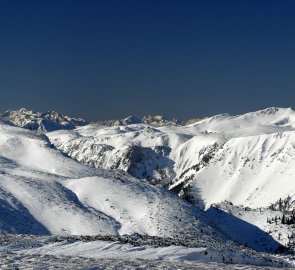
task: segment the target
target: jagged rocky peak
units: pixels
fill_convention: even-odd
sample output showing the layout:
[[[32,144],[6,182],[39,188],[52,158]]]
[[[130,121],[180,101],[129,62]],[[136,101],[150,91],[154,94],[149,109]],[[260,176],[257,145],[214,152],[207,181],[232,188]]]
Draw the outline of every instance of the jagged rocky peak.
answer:
[[[54,111],[42,112],[44,113],[32,111],[25,108],[22,108],[18,110],[9,110],[1,114],[0,113],[0,117],[7,120],[16,125],[28,129],[37,131],[41,133],[49,131],[53,131],[61,129],[73,129],[79,126],[83,126],[88,124],[84,119],[78,118],[74,118],[67,116],[61,114]]]
[[[182,121],[176,120],[178,119],[173,119],[169,120],[165,117],[160,115],[150,116],[152,115],[147,115],[142,118],[144,123],[157,126],[168,125],[183,125]]]
[[[117,120],[107,120],[95,122],[97,123],[108,126],[116,126],[123,125],[123,126],[127,125],[136,124],[146,124],[156,126],[172,126],[181,125],[185,124],[181,121],[176,119],[172,119],[170,120],[163,116],[159,115],[151,116],[153,115],[146,115],[142,117],[133,116],[129,116],[123,119]]]

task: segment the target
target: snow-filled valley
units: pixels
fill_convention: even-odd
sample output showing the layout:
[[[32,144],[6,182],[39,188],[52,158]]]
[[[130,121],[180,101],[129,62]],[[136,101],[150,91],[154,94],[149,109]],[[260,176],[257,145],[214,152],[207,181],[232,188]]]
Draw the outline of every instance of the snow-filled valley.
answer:
[[[74,119],[54,112],[38,113],[29,110],[9,111],[1,114],[0,127],[0,256],[3,269],[34,267],[41,267],[47,264],[52,267],[71,268],[76,264],[81,264],[81,269],[92,267],[108,268],[112,260],[114,269],[180,269],[240,269],[249,265],[250,269],[261,266],[274,267],[295,267],[295,261],[293,257],[295,233],[295,112],[289,108],[269,108],[260,111],[234,116],[223,114],[186,124],[180,121],[170,121],[162,117],[128,118],[106,124],[102,122],[89,124],[82,119]]]

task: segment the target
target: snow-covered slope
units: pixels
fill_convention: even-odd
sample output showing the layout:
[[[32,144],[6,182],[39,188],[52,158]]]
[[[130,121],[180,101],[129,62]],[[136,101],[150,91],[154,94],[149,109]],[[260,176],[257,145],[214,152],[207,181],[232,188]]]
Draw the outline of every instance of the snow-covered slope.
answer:
[[[82,165],[52,148],[50,143],[45,135],[38,135],[30,131],[0,123],[0,213],[1,217],[0,224],[0,232],[5,232],[43,234],[85,234],[90,235],[97,234],[138,233],[150,235],[168,236],[181,235],[198,235],[201,228],[205,230],[207,225],[199,217],[202,213],[174,195],[163,189],[157,188],[146,183],[142,183],[126,174],[114,171],[108,172],[99,170]]]
[[[81,162],[98,168],[113,169],[120,169],[140,179],[147,179],[157,183],[162,181],[162,184],[166,184],[179,177],[187,169],[199,163],[205,155],[224,141],[223,135],[209,134],[197,131],[193,128],[179,127],[153,127],[143,124],[136,125],[109,127],[98,125],[90,125],[70,131],[64,130],[46,133],[52,143],[60,150]]]
[[[277,127],[280,130],[289,129],[295,127],[295,112],[290,108],[282,108],[272,107],[266,109],[254,112],[247,113],[242,115],[232,116],[228,114],[223,114],[211,117],[204,120],[191,125],[189,125],[194,127],[199,130],[208,130],[208,131],[220,133],[220,132],[232,134],[234,136],[242,136],[241,132],[244,131],[247,133],[243,135],[259,134],[260,132],[267,133],[275,132]],[[248,130],[250,128],[253,130]]]
[[[87,122],[79,117],[79,119],[68,117],[70,116],[65,116],[54,111],[45,112],[45,113],[36,112],[24,108],[14,111],[7,111],[1,114],[0,113],[0,117],[10,121],[11,122],[16,125],[22,127],[32,130],[35,130],[41,133],[51,131],[62,129],[73,129],[79,126],[83,126],[87,124]]]
[[[294,172],[294,161],[295,155],[293,142],[295,138],[295,112],[290,108],[268,108],[268,109],[236,116],[225,114],[212,117],[187,126],[167,126],[157,127],[144,124],[133,124],[125,126],[117,126],[107,127],[99,125],[90,125],[70,131],[62,130],[47,134],[53,144],[58,148],[72,157],[85,164],[99,168],[123,170],[140,179],[147,179],[154,183],[158,183],[176,190],[193,201],[199,202],[206,207],[224,200],[228,200],[234,203],[254,207],[267,206],[281,198],[295,194],[295,183],[292,179]]]
[[[273,108],[234,117],[226,115],[222,115],[210,118],[192,126],[191,127],[199,131],[205,131],[223,136],[224,140],[219,146],[211,157],[207,165],[195,173],[190,183],[190,196],[195,200],[201,200],[207,208],[213,203],[221,202],[225,200],[255,208],[268,206],[272,203],[282,198],[295,194],[295,182],[293,178],[294,172],[295,149],[294,143],[295,135],[294,131],[295,123],[295,113],[292,109],[274,108]]]
[[[284,132],[236,138],[230,139],[220,148],[207,166],[197,174],[191,185],[193,192],[197,192],[204,201],[207,207],[212,203],[227,200],[237,204],[242,204],[246,206],[255,207],[268,206],[272,203],[295,193],[295,131]]]

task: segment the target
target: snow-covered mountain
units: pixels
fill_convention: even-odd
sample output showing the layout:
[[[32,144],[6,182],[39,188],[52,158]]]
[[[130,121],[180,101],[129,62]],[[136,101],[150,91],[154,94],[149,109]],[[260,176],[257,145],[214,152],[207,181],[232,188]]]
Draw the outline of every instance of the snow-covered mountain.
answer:
[[[218,147],[205,167],[197,172],[190,184],[192,197],[200,198],[208,208],[210,204],[227,200],[236,204],[240,204],[256,208],[268,206],[278,200],[295,194],[295,182],[293,181],[295,152],[294,143],[295,112],[291,109],[275,108],[268,109],[235,117],[225,115],[214,117],[192,126],[198,130],[206,130],[211,133],[215,134],[222,135],[223,139],[219,141],[220,147]]]
[[[217,263],[246,263],[262,265],[293,265],[293,258],[268,255],[260,252],[285,251],[280,244],[291,246],[295,233],[290,225],[283,221],[293,218],[292,203],[295,199],[295,185],[292,180],[295,156],[294,134],[295,130],[295,113],[292,109],[271,108],[239,116],[219,115],[184,126],[178,125],[153,125],[142,123],[108,126],[93,124],[71,129],[58,126],[58,130],[41,134],[45,129],[30,131],[30,124],[26,129],[15,126],[24,122],[0,121],[0,244],[2,253],[36,256],[80,256],[81,252],[89,259],[95,254],[104,254],[110,258],[122,258],[128,254],[133,258],[192,260]],[[30,248],[25,240],[18,239],[15,243],[25,241],[21,247],[13,242],[16,236],[1,239],[1,234],[17,234],[54,235],[77,235],[77,238],[53,241],[49,238],[29,238]],[[289,213],[281,211],[285,197],[289,202],[284,207]],[[178,198],[177,193],[189,201]],[[206,212],[194,206],[205,208]],[[137,251],[132,245],[139,246]],[[87,238],[78,238],[85,234]],[[246,247],[254,248],[258,253]]]
[[[44,113],[36,112],[22,108],[23,109],[12,111],[7,111],[1,114],[0,113],[0,117],[5,119],[9,121],[18,126],[37,131],[41,133],[62,129],[73,129],[79,126],[83,126],[88,123],[84,120],[78,117],[78,119],[69,117],[70,116],[65,116],[54,111],[49,111]]]
[[[293,196],[295,192],[295,183],[292,179],[295,172],[294,168],[295,152],[294,148],[295,130],[295,112],[289,108],[269,108],[264,110],[237,116],[232,116],[225,114],[212,117],[187,126],[165,126],[157,127],[144,124],[133,124],[125,126],[117,126],[107,127],[99,125],[90,125],[73,130],[61,130],[47,134],[53,144],[60,150],[81,162],[98,168],[113,169],[120,169],[140,179],[147,179],[154,183],[158,183],[178,191],[196,202],[201,202],[205,207],[209,207],[212,203],[218,203],[227,200],[237,204],[254,207],[265,207],[288,195]]]

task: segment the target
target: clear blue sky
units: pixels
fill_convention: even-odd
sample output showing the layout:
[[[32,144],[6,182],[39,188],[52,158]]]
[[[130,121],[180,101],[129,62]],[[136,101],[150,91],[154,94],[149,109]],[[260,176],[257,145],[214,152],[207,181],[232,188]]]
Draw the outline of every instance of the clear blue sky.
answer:
[[[26,107],[40,111],[54,110],[74,116],[81,116],[89,120],[124,117],[128,115],[159,114],[184,119],[226,112],[235,114],[271,106],[294,107],[295,96],[295,1],[249,0],[205,0],[201,1],[193,0],[144,0],[125,1],[99,0],[26,0],[0,0],[0,90],[1,94],[0,111],[22,107]]]

